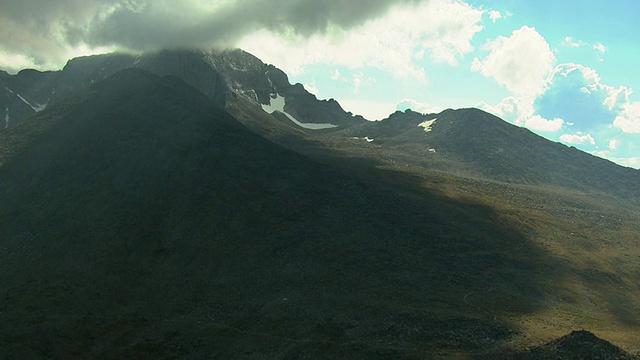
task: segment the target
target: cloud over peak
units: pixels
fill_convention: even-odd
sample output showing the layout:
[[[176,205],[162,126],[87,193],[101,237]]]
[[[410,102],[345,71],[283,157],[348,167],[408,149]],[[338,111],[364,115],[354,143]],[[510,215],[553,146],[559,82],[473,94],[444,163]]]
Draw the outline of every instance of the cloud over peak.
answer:
[[[397,3],[381,16],[369,19],[361,24],[351,27],[348,31],[338,28],[330,28],[324,33],[318,32],[308,37],[284,34],[268,29],[262,29],[243,38],[239,43],[240,47],[252,53],[259,53],[264,61],[278,64],[286,73],[299,74],[303,72],[305,66],[321,63],[347,67],[353,69],[365,67],[375,68],[391,74],[397,78],[409,78],[421,81],[426,79],[424,68],[419,63],[427,57],[434,62],[455,66],[464,55],[474,50],[471,41],[475,35],[483,29],[481,24],[484,11],[475,8],[463,2],[451,0],[427,0],[422,2],[408,3]]]
[[[534,97],[541,94],[545,91],[546,81],[556,59],[548,43],[533,27],[524,26],[514,32],[508,37],[500,36],[484,45],[484,49],[490,52],[484,59],[474,58],[472,69],[494,79],[513,93],[517,95]]]
[[[63,62],[71,54],[96,48],[141,51],[172,47],[209,47],[234,45],[237,40],[249,33],[264,29],[286,36],[308,36],[325,33],[334,29],[348,29],[380,16],[396,5],[416,4],[420,0],[357,0],[343,1],[321,0],[221,0],[217,1],[187,0],[178,2],[167,0],[73,0],[42,1],[38,0],[0,0],[0,61],[4,57],[6,61],[16,54],[21,54],[32,64],[17,64],[21,66],[29,65],[46,66],[54,62]]]

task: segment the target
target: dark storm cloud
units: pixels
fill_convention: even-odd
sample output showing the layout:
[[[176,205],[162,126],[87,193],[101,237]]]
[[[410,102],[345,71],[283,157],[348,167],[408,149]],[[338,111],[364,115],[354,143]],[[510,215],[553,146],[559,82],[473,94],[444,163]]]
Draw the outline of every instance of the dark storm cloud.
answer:
[[[206,3],[195,1],[181,3],[179,7],[168,2],[159,1],[143,3],[138,2],[140,12],[133,11],[128,7],[122,7],[103,20],[96,23],[86,34],[85,40],[98,45],[119,44],[138,49],[172,46],[185,46],[228,45],[249,32],[264,28],[281,33],[293,33],[304,36],[325,31],[331,25],[348,28],[382,14],[393,4],[414,2],[417,0],[352,0],[346,1],[324,0],[271,0],[267,1],[245,0],[239,0],[230,2],[224,2],[211,12],[206,12]]]
[[[60,57],[68,50],[68,46],[65,31],[70,26],[77,26],[81,23],[86,23],[86,19],[90,19],[107,7],[110,2],[106,0],[75,0],[53,1],[27,0],[0,0],[0,56],[9,57],[14,56],[31,58],[36,63],[45,63],[48,57]]]
[[[383,14],[393,5],[419,2],[423,0],[224,0],[111,0],[60,0],[52,1],[30,0],[0,0],[0,53],[26,55],[38,62],[46,58],[59,56],[80,45],[91,47],[105,46],[133,50],[150,50],[167,47],[196,47],[229,46],[246,34],[261,29],[266,29],[284,34],[304,36],[325,32],[331,25],[347,29]]]

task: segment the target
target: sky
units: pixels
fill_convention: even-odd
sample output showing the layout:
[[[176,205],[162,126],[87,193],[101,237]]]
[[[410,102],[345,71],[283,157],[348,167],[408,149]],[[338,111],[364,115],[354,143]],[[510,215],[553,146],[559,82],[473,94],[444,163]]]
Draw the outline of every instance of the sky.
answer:
[[[72,57],[115,51],[141,52],[169,48],[212,48],[239,47],[284,70],[292,83],[301,83],[320,99],[335,98],[347,110],[373,120],[385,119],[392,112],[409,108],[419,112],[436,113],[447,108],[478,107],[547,138],[633,168],[640,168],[640,73],[640,22],[636,21],[640,6],[637,0],[584,0],[578,1],[520,0],[184,0],[179,2],[170,0],[0,0],[0,68],[13,73],[22,68],[59,69]]]

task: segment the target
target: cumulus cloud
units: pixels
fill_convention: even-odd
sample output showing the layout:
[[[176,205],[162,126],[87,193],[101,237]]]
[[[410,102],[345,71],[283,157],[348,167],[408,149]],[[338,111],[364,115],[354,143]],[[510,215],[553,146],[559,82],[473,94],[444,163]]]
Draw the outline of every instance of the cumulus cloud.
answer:
[[[613,122],[613,125],[621,130],[625,133],[634,134],[640,134],[640,102],[635,102],[631,103],[626,103],[622,106],[622,110],[616,117]]]
[[[519,126],[523,126],[535,131],[546,132],[558,132],[564,125],[566,120],[556,117],[552,119],[548,119],[536,113],[534,106],[534,98],[526,96],[508,96],[496,105],[487,104],[483,102],[475,105],[484,110],[492,113]]]
[[[596,145],[595,139],[589,134],[584,135],[576,134],[564,134],[560,136],[560,140],[563,142],[571,144],[583,144],[588,143],[592,145]]]
[[[63,61],[75,52],[100,48],[108,49],[151,50],[169,47],[207,47],[232,45],[246,34],[263,29],[285,36],[310,36],[329,32],[335,29],[349,29],[384,14],[393,6],[415,4],[420,0],[354,0],[348,1],[314,0],[275,1],[259,0],[221,0],[217,1],[187,0],[178,2],[167,0],[61,0],[51,1],[29,0],[0,0],[0,53],[5,59],[19,53],[35,65],[47,65],[53,61]]]
[[[615,156],[609,151],[601,151],[598,150],[594,151],[587,151],[591,154],[611,161],[623,166],[632,168],[640,170],[640,156],[622,157]]]
[[[547,41],[532,27],[525,26],[513,32],[509,38],[501,36],[488,42],[483,48],[491,52],[484,58],[475,58],[471,69],[493,79],[516,95],[534,97],[541,94],[545,91],[546,82],[556,60]]]
[[[503,18],[502,14],[498,11],[494,10],[490,11],[489,12],[489,16],[493,23],[494,23],[498,20]]]
[[[616,150],[618,147],[620,143],[620,139],[614,138],[615,139],[610,139],[608,143],[608,148],[611,150]]]
[[[625,86],[614,87],[603,83],[600,76],[594,69],[576,63],[567,63],[556,66],[549,79],[546,93],[538,98],[535,103],[536,111],[543,116],[559,116],[573,124],[574,131],[581,131],[585,132],[612,124],[617,115],[619,118],[618,126],[629,130],[633,123],[634,107],[629,105],[629,100],[632,90]]]
[[[336,28],[308,37],[292,36],[284,36],[280,33],[265,29],[250,34],[239,42],[240,47],[258,56],[265,61],[278,64],[285,72],[292,74],[302,74],[306,66],[319,63],[339,65],[352,69],[358,69],[364,67],[373,67],[392,74],[397,78],[409,78],[423,82],[426,78],[425,70],[416,63],[427,55],[435,62],[456,65],[460,58],[474,49],[471,43],[472,38],[482,29],[481,23],[483,11],[462,2],[451,0],[431,0],[391,8],[385,15],[365,22],[346,31]]]
[[[406,98],[399,101],[396,105],[396,110],[405,111],[408,109],[425,114],[432,113],[438,113],[444,110],[440,107],[434,106],[424,102],[420,102],[414,99]]]
[[[562,127],[564,123],[563,119],[556,118],[551,120],[546,119],[539,115],[532,115],[534,116],[527,117],[524,122],[524,126],[533,130],[544,132],[555,132],[559,131]]]

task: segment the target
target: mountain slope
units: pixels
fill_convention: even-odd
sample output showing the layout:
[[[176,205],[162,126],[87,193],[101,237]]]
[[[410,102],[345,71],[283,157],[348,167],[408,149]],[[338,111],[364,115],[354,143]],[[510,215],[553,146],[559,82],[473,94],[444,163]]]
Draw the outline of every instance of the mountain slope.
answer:
[[[596,197],[613,195],[620,199],[626,199],[636,206],[640,204],[640,171],[623,167],[558,143],[551,142],[525,129],[510,124],[492,115],[477,109],[461,109],[457,110],[446,110],[439,114],[422,115],[411,111],[395,113],[383,121],[363,124],[331,135],[342,138],[343,143],[349,143],[358,147],[386,154],[387,158],[430,169],[471,177],[509,183],[557,187],[575,191],[590,192]],[[371,144],[350,140],[365,137],[373,140]]]
[[[500,348],[518,333],[511,323],[481,310],[485,306],[479,295],[492,288],[496,308],[512,316],[535,312],[553,285],[534,269],[542,262],[560,274],[563,266],[540,248],[529,243],[521,227],[500,218],[487,206],[444,197],[426,190],[413,178],[398,173],[370,170],[362,180],[279,147],[250,132],[207,97],[177,78],[157,76],[132,68],[112,75],[80,94],[0,133],[0,191],[5,195],[0,206],[0,228],[3,236],[0,260],[2,347],[6,356],[18,358],[121,357],[263,357],[271,358],[312,357],[352,358],[356,356],[421,358],[441,348],[465,352]]]

